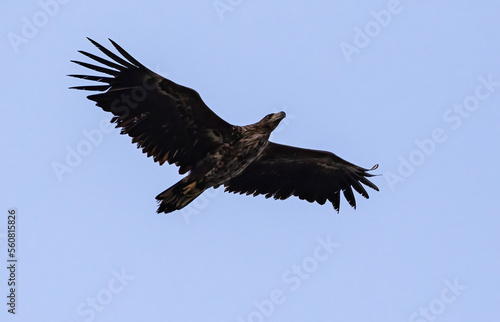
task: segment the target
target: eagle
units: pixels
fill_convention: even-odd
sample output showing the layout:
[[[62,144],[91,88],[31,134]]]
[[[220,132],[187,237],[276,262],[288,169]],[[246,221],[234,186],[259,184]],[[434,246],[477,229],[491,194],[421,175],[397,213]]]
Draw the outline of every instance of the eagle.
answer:
[[[375,176],[367,172],[376,169],[378,164],[369,169],[357,166],[330,152],[294,147],[269,141],[270,135],[285,116],[285,112],[268,114],[256,123],[244,126],[232,125],[221,118],[210,109],[195,90],[178,84],[148,69],[113,41],[109,40],[121,57],[93,40],[88,38],[108,59],[83,51],[77,51],[96,62],[70,61],[101,74],[97,75],[72,74],[67,76],[97,82],[87,85],[70,87],[74,89],[99,92],[86,97],[105,111],[114,114],[110,122],[115,123],[117,128],[121,128],[121,134],[128,134],[141,150],[161,165],[166,162],[179,166],[179,174],[188,174],[173,186],[157,195],[158,213],[168,213],[183,208],[209,188],[223,186],[227,192],[251,195],[284,200],[292,196],[322,205],[329,201],[338,214],[340,207],[341,191],[349,204],[356,209],[356,202],[352,188],[368,200],[369,196],[363,185],[378,191],[378,187],[366,178]]]

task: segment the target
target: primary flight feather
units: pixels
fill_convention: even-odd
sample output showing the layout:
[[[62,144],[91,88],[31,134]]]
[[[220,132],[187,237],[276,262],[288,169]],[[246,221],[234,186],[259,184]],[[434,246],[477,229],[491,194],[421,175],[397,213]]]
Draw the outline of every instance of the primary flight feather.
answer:
[[[377,165],[368,170],[346,161],[330,152],[299,148],[270,142],[268,137],[285,116],[284,112],[269,114],[256,123],[245,126],[232,125],[217,116],[204,102],[195,90],[177,84],[157,74],[145,67],[112,40],[110,42],[122,56],[121,57],[89,38],[92,43],[111,60],[105,59],[84,51],[79,52],[102,65],[97,65],[79,61],[73,62],[102,74],[104,76],[74,75],[69,76],[101,83],[97,85],[76,86],[71,88],[101,92],[87,97],[104,110],[114,115],[111,120],[121,129],[121,134],[128,134],[141,150],[161,165],[165,162],[179,166],[180,174],[188,173],[184,178],[156,197],[159,203],[157,213],[166,213],[183,208],[210,187],[225,186],[225,191],[256,196],[260,194],[277,199],[286,199],[292,195],[311,202],[324,203],[329,200],[338,213],[341,192],[352,207],[357,207],[352,188],[365,198],[369,197],[363,185],[378,191],[378,187],[366,178],[374,175],[367,172],[376,169]]]

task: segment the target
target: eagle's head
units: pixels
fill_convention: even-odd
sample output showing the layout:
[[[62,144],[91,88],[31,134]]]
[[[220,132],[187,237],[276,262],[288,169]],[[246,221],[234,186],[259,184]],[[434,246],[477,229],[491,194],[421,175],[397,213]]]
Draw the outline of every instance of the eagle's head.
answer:
[[[257,135],[258,136],[263,136],[269,138],[272,131],[276,129],[281,120],[286,116],[285,112],[279,112],[277,113],[272,113],[267,115],[259,121],[259,122],[244,126],[241,128],[246,132],[247,132],[253,136]]]
[[[281,112],[268,114],[262,120],[258,122],[259,125],[267,131],[265,132],[272,132],[278,125],[282,119],[286,117],[286,113],[282,111]]]

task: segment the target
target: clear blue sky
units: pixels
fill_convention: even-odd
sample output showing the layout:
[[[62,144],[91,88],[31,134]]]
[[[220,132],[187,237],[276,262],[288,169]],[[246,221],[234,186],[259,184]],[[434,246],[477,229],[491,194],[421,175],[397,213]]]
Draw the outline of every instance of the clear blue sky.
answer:
[[[8,269],[0,270],[1,321],[236,321],[497,321],[500,311],[499,163],[500,75],[500,3],[496,1],[282,1],[214,0],[152,1],[39,1],[5,2],[1,15],[1,102],[0,135],[2,155],[0,162],[0,267],[7,267],[7,210],[17,209],[17,263],[16,316],[7,313]],[[65,76],[86,71],[69,60],[86,60],[77,50],[100,53],[84,38],[88,36],[109,47],[109,36],[145,65],[176,82],[194,88],[218,115],[237,125],[251,124],[270,112],[285,110],[288,116],[271,138],[275,142],[330,151],[363,167],[381,164],[373,181],[381,192],[370,191],[369,201],[358,195],[358,210],[352,210],[342,199],[340,215],[329,205],[312,204],[293,198],[284,202],[230,194],[211,189],[183,211],[157,216],[154,196],[181,179],[173,165],[160,167],[106,123],[111,117],[85,98],[86,93],[67,89],[85,82]],[[65,172],[55,171],[55,165],[64,166]]]

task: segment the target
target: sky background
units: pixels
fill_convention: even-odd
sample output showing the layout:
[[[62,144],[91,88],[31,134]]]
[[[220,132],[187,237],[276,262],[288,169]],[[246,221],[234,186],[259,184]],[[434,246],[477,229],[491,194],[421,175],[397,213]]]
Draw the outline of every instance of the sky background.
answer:
[[[0,321],[253,321],[497,321],[500,313],[499,154],[500,84],[500,2],[496,1],[284,1],[240,0],[116,1],[41,1],[4,2],[0,22],[2,39],[0,143],[3,156],[0,160],[0,267],[7,267],[7,214],[13,208],[17,213],[16,316],[7,313],[8,269],[0,270]],[[89,72],[69,60],[88,60],[76,50],[102,55],[88,40],[87,36],[111,48],[107,38],[113,39],[147,67],[181,84],[196,89],[216,114],[236,125],[254,123],[269,113],[284,110],[288,116],[270,138],[275,142],[330,151],[364,168],[380,164],[373,181],[381,192],[370,191],[369,201],[357,195],[358,209],[353,211],[342,198],[340,215],[328,204],[321,206],[293,198],[283,201],[223,193],[222,189],[210,190],[182,211],[157,216],[155,196],[181,179],[175,166],[159,166],[107,124],[110,116],[84,97],[88,93],[67,89],[87,82],[65,76]]]

